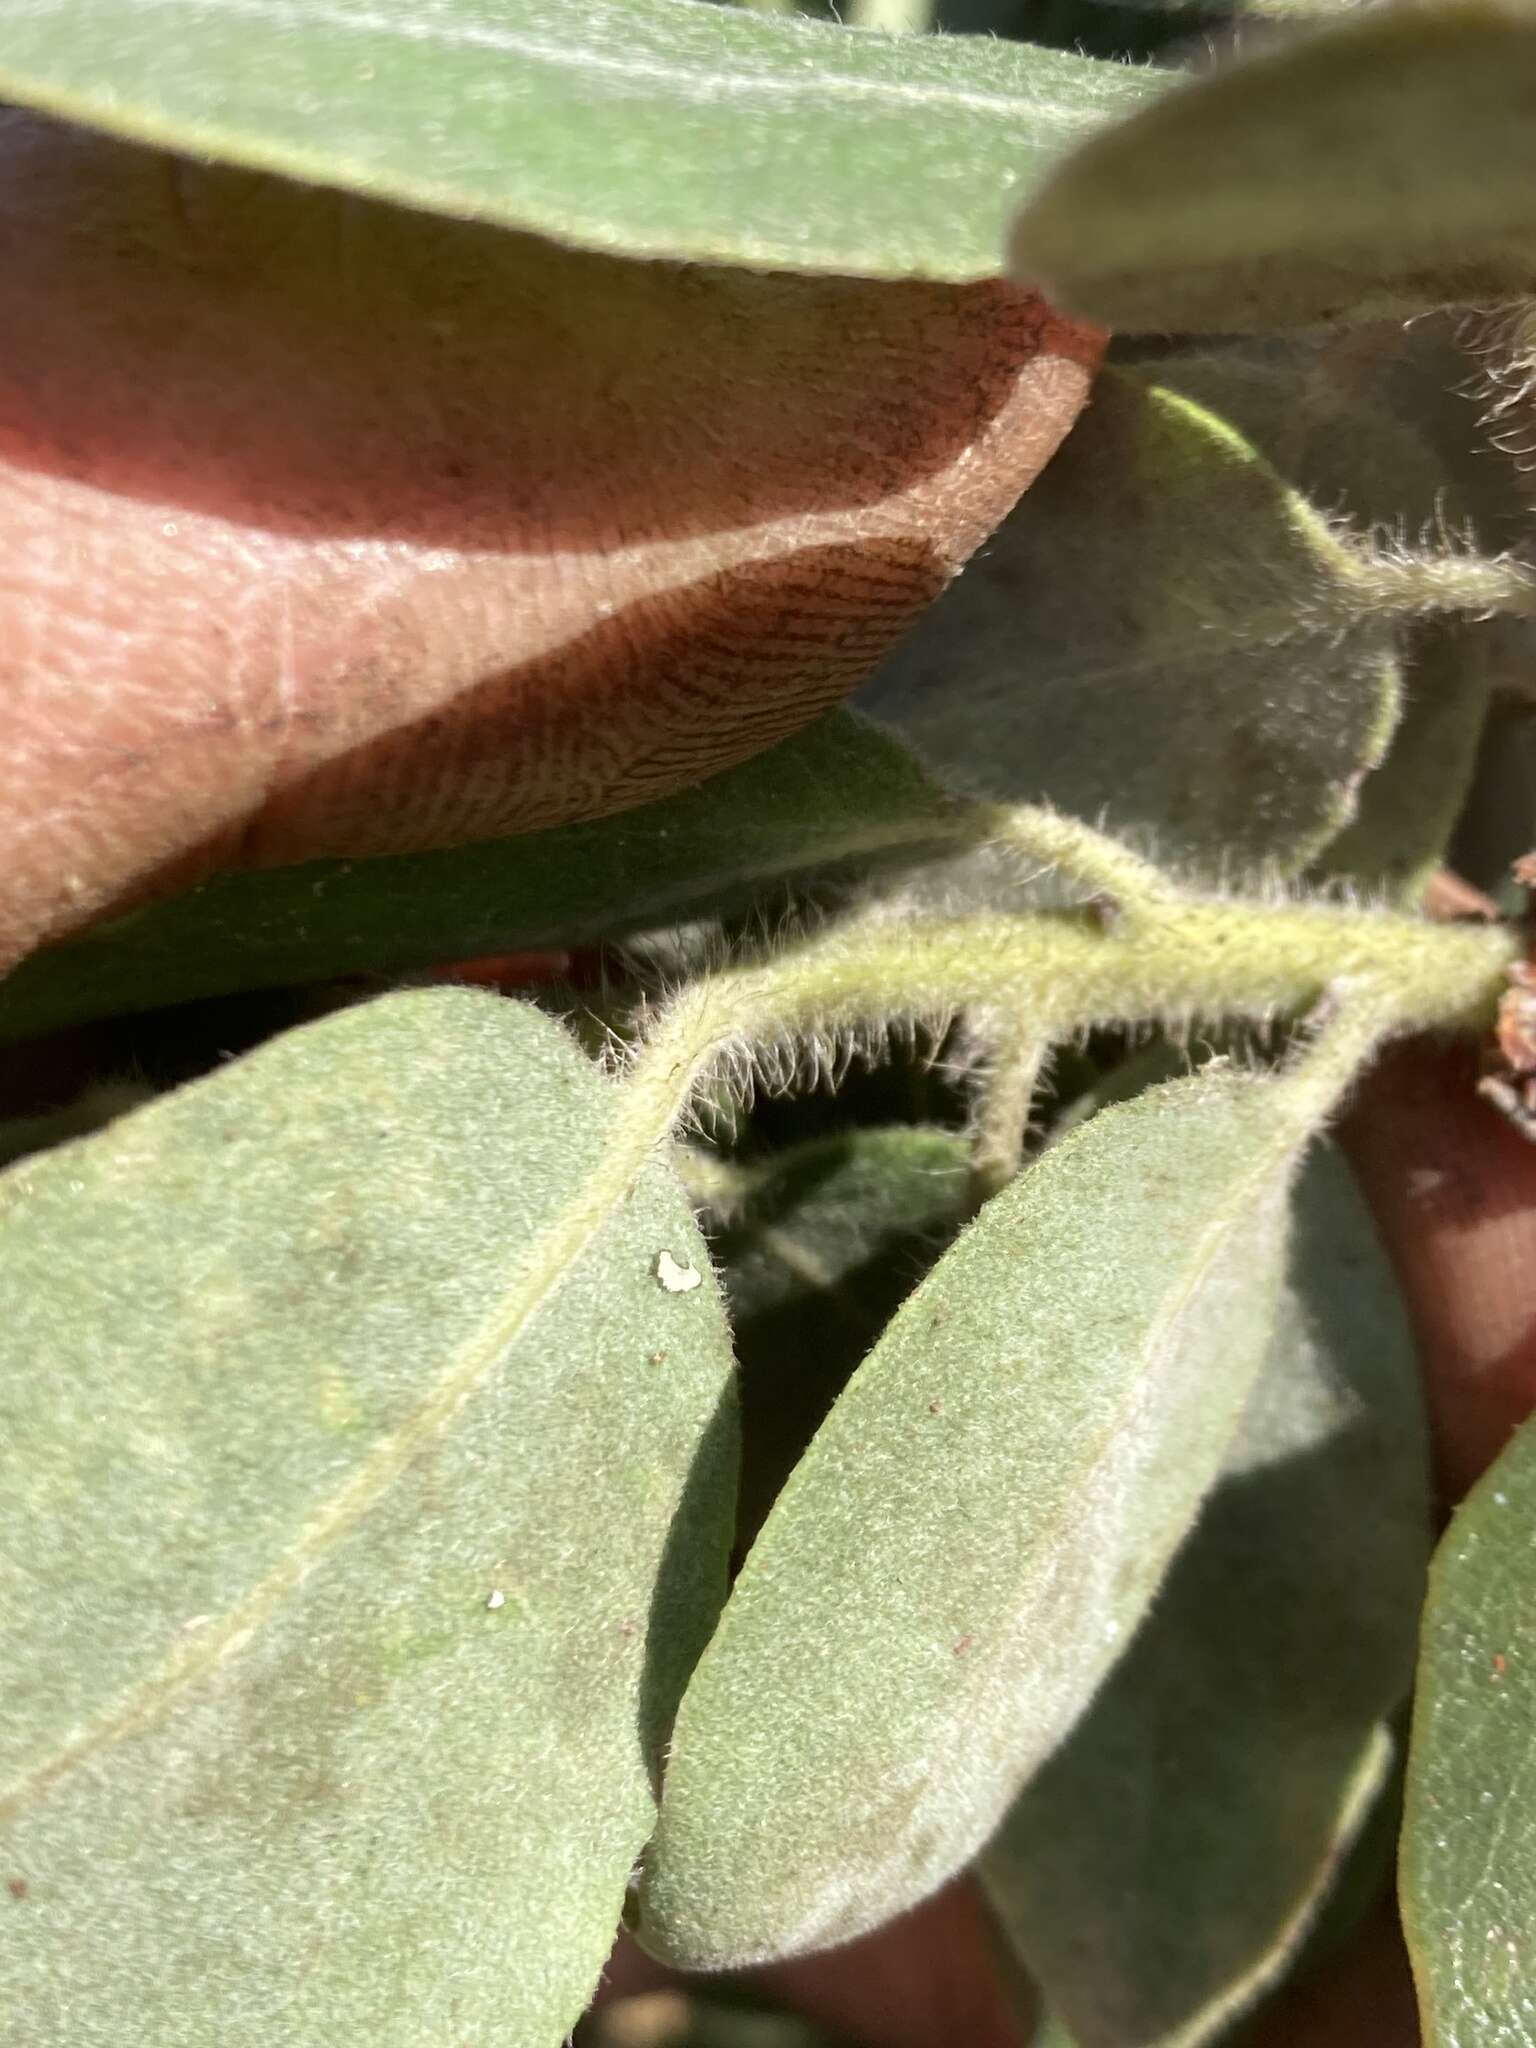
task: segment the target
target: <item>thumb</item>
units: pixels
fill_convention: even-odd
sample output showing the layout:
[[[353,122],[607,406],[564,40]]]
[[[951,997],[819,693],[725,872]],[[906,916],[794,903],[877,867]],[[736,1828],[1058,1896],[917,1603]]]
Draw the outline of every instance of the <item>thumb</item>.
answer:
[[[782,738],[847,692],[1008,511],[1073,420],[1102,342],[1013,288],[771,275],[605,257],[161,155],[0,108],[0,750],[15,767],[0,828],[0,965],[112,908],[218,868],[459,844],[627,807],[698,780]]]

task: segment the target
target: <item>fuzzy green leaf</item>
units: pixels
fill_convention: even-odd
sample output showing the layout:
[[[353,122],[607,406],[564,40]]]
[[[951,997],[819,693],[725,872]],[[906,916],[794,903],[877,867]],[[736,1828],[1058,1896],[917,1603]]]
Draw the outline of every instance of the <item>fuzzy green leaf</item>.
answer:
[[[1108,372],[1073,433],[995,539],[887,661],[857,701],[959,786],[1014,800],[1040,800],[1150,844],[1162,862],[1230,875],[1261,867],[1288,873],[1305,864],[1351,818],[1358,779],[1381,758],[1396,720],[1400,687],[1393,620],[1361,604],[1351,581],[1352,559],[1318,514],[1225,420],[1136,373]]]
[[[677,0],[437,0],[427,9],[417,0],[29,0],[0,19],[0,97],[195,156],[218,158],[451,215],[484,219],[612,253],[861,275],[966,279],[999,273],[1007,215],[1058,155],[1097,123],[1145,102],[1160,82],[1120,65],[983,38],[895,39]]]
[[[1456,1514],[1434,1558],[1424,1624],[1400,1871],[1404,1922],[1418,1985],[1426,2048],[1529,2048],[1536,2040],[1536,1982],[1532,1961],[1532,1931],[1536,1924],[1536,1425],[1528,1422]]]
[[[1491,337],[1460,315],[1446,314],[1403,325],[1388,321],[1361,328],[1196,343],[1156,359],[1156,380],[1219,416],[1251,442],[1288,483],[1314,504],[1346,516],[1359,531],[1380,527],[1416,543],[1471,528],[1483,553],[1495,554],[1516,542],[1524,525],[1525,481],[1512,457],[1488,445],[1486,413],[1495,396],[1486,361]]]
[[[1366,884],[1373,892],[1409,907],[1419,901],[1432,874],[1442,864],[1472,781],[1492,686],[1488,628],[1458,621],[1429,623],[1416,634],[1406,675],[1404,713],[1384,761],[1363,783],[1356,817],[1326,851],[1320,872]]]
[[[1067,310],[1126,330],[1229,332],[1408,313],[1453,303],[1485,303],[1527,294],[1536,282],[1536,129],[1529,116],[1536,71],[1536,16],[1496,0],[1441,0],[1441,4],[1368,10],[1360,19],[1194,82],[1084,146],[1028,205],[1014,232],[1013,267]]]
[[[0,984],[0,1040],[36,1034],[86,1019],[239,990],[359,973],[400,971],[507,949],[576,946],[652,924],[740,906],[757,884],[856,857],[870,859],[945,842],[954,827],[947,797],[899,745],[848,713],[836,712],[768,753],[679,795],[607,819],[438,852],[221,875],[181,898],[145,908],[32,956]]]
[[[354,2037],[413,2048],[492,2039],[555,2048],[579,2015],[607,1952],[632,1863],[653,1822],[653,1779],[667,1722],[722,1596],[735,1462],[730,1353],[720,1302],[685,1199],[659,1159],[639,1176],[612,1139],[620,1095],[538,1011],[461,991],[414,992],[339,1014],[0,1179],[1,1398],[0,1579],[7,1681],[0,1699],[0,1796],[10,1908],[0,1952],[0,2008],[17,2039],[77,2048],[157,2048],[193,2040],[298,2048]],[[655,1275],[660,1250],[702,1276],[690,1291],[668,1292]]]
[[[719,1218],[710,1243],[726,1290],[740,1371],[744,1450],[739,1528],[753,1536],[841,1388],[927,1265],[964,1220],[969,1186],[969,1149],[958,1133],[899,1125],[853,1130],[805,1142],[752,1167],[709,1165],[688,1172],[689,1190]]]
[[[1218,1468],[1271,1332],[1283,1237],[1283,1193],[1291,1159],[1321,1108],[1316,1085],[1219,1069],[1157,1090],[1093,1120],[991,1202],[898,1313],[788,1482],[749,1557],[680,1709],[640,1898],[640,1936],[661,1956],[712,1968],[814,1949],[851,1938],[918,1901],[977,1851],[1025,1780],[1073,1724],[1128,1638]]]
[[[1392,1746],[1384,1725],[1410,1684],[1428,1544],[1428,1479],[1415,1356],[1392,1276],[1360,1199],[1336,1153],[1316,1156],[1296,1191],[1289,1276],[1266,1359],[1218,1485],[1137,1638],[1078,1728],[1023,1795],[981,1861],[990,1899],[1010,1941],[1082,2048],[1186,2048],[1211,2040],[1282,1971],[1296,1951],[1380,1780]]]
[[[1475,530],[1492,549],[1514,537],[1516,518],[1512,465],[1473,453],[1478,413],[1462,389],[1473,367],[1438,323],[1426,320],[1408,330],[1235,343],[1159,363],[1158,380],[1236,427],[1308,501],[1348,516],[1357,531],[1381,530],[1421,538],[1448,531]],[[1400,716],[1387,753],[1360,783],[1357,812],[1323,854],[1320,869],[1411,905],[1442,858],[1468,790],[1491,687],[1490,644],[1499,628],[1458,620],[1430,622],[1405,637],[1405,673]]]

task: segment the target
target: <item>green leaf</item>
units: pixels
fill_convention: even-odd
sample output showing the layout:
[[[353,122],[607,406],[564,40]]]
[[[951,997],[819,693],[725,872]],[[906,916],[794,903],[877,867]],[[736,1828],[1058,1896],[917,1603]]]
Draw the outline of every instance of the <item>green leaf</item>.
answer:
[[[1283,1972],[1307,1931],[1391,1758],[1385,1724],[1410,1685],[1429,1536],[1427,1458],[1414,1350],[1391,1273],[1345,1167],[1331,1149],[1315,1156],[1296,1192],[1289,1275],[1266,1358],[1218,1484],[1139,1635],[1078,1728],[1021,1797],[980,1865],[993,1907],[1018,1955],[1082,2048],[1187,2048],[1210,2040]]]
[[[812,1299],[831,1297],[862,1326],[874,1315],[883,1324],[879,1303],[851,1300],[870,1267],[882,1265],[890,1247],[920,1243],[959,1214],[967,1198],[968,1155],[964,1139],[955,1132],[916,1125],[840,1131],[745,1165],[701,1163],[701,1172],[688,1174],[691,1189],[718,1217],[714,1244],[736,1324],[799,1311]]]
[[[1289,484],[1311,502],[1348,515],[1354,526],[1420,537],[1461,529],[1481,532],[1490,547],[1512,538],[1515,528],[1511,465],[1472,453],[1478,415],[1462,391],[1473,365],[1436,322],[1426,321],[1407,330],[1236,343],[1159,362],[1159,381],[1215,414],[1248,438]],[[1408,657],[1400,718],[1384,758],[1361,780],[1357,813],[1323,854],[1321,872],[1359,882],[1404,904],[1414,904],[1444,854],[1469,786],[1492,681],[1490,641],[1500,628],[1458,620],[1430,622],[1406,635]]]
[[[557,2048],[582,2008],[608,1951],[631,1865],[653,1822],[653,1779],[672,1708],[721,1600],[734,1473],[734,1415],[725,1320],[686,1201],[660,1160],[640,1175],[613,1137],[619,1094],[538,1011],[462,991],[415,992],[339,1014],[0,1179],[4,1479],[0,1481],[0,1594],[7,1678],[0,1715],[8,1907],[0,1990],[10,2027],[28,2040],[91,2048],[163,2048],[174,2039],[304,2048],[355,2036],[413,2048],[495,2039]],[[654,1270],[662,1249],[702,1275],[690,1292],[667,1292]]]
[[[1218,416],[1248,440],[1291,486],[1314,504],[1346,516],[1359,529],[1382,527],[1417,539],[1440,528],[1487,527],[1483,544],[1493,550],[1512,537],[1511,466],[1474,453],[1480,411],[1462,389],[1478,367],[1473,356],[1457,347],[1442,321],[1427,319],[1403,331],[1389,322],[1373,328],[1197,344],[1156,362],[1157,381]]]
[[[1536,281],[1536,130],[1530,121],[1530,91],[1536,71],[1536,16],[1490,0],[1454,0],[1454,4],[1372,9],[1354,21],[1196,81],[1083,146],[1027,206],[1014,231],[1013,267],[1067,310],[1131,331],[1233,331],[1410,313],[1453,303],[1483,303],[1525,295]]]
[[[752,1537],[843,1385],[915,1282],[965,1217],[969,1185],[968,1147],[958,1134],[932,1128],[855,1129],[797,1145],[755,1166],[739,1168],[704,1162],[686,1174],[690,1191],[719,1215],[710,1243],[726,1290],[740,1373],[744,1452],[739,1527]]]
[[[1352,558],[1321,517],[1230,424],[1187,398],[1131,372],[1107,372],[1073,433],[988,548],[924,617],[862,693],[858,703],[958,786],[1016,800],[1039,800],[1151,844],[1161,862],[1229,876],[1261,867],[1289,874],[1310,860],[1350,819],[1359,777],[1382,757],[1399,711],[1394,620],[1362,605],[1352,585]]]
[[[680,1709],[640,1897],[639,1934],[656,1953],[690,1967],[721,1967],[833,1945],[877,1925],[924,1897],[977,1851],[1021,1785],[1075,1722],[1138,1620],[1219,1465],[1270,1334],[1282,1250],[1283,1192],[1291,1161],[1321,1107],[1314,1083],[1216,1070],[1154,1091],[1087,1124],[990,1203],[898,1313],[789,1480],[745,1565]]]
[[[1426,2048],[1526,2048],[1536,2040],[1536,1987],[1531,1948],[1536,1908],[1536,1424],[1528,1421],[1456,1513],[1433,1562],[1423,1629],[1400,1871],[1404,1923],[1418,1986]]]
[[[1357,816],[1326,851],[1321,873],[1358,881],[1405,907],[1418,903],[1433,872],[1442,864],[1472,781],[1492,686],[1487,628],[1458,621],[1430,623],[1418,631],[1407,672],[1405,710],[1385,759],[1363,782]]]
[[[887,38],[674,0],[499,0],[439,0],[428,10],[416,0],[32,0],[0,21],[0,96],[139,140],[462,217],[480,218],[612,253],[862,275],[964,279],[998,274],[1008,213],[1062,151],[1098,122],[1144,102],[1161,82],[1125,67],[984,38]]]
[[[833,713],[790,741],[694,789],[612,818],[438,852],[221,875],[181,898],[146,908],[31,956],[0,985],[0,1040],[42,1033],[79,1021],[244,989],[360,973],[399,971],[502,950],[581,945],[643,926],[743,906],[754,886],[825,864],[930,848],[953,837],[953,806],[902,747],[847,713]]]

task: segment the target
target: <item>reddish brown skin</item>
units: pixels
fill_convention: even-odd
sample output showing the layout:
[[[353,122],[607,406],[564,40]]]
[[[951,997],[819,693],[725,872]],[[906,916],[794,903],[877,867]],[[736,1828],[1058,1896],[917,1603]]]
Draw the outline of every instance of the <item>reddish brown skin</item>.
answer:
[[[1461,1499],[1536,1404],[1536,1147],[1477,1093],[1481,1061],[1476,1047],[1414,1042],[1390,1049],[1361,1086],[1340,1130],[1345,1149],[1377,1219],[1410,1308],[1420,1349],[1442,1498],[1448,1506]]]
[[[0,964],[129,900],[178,887],[214,867],[438,846],[620,809],[691,782],[769,745],[844,695],[1007,512],[1076,416],[1103,341],[1013,287],[876,284],[619,261],[206,167],[0,109],[0,746],[9,765]]]
[[[975,1886],[962,1879],[895,1921],[849,1945],[800,1960],[773,1965],[748,1973],[755,1990],[858,2048],[1028,2048],[1033,2029],[1027,2017],[1012,2009],[994,1970],[992,1940]],[[689,1982],[622,1939],[611,1961],[596,2004]]]

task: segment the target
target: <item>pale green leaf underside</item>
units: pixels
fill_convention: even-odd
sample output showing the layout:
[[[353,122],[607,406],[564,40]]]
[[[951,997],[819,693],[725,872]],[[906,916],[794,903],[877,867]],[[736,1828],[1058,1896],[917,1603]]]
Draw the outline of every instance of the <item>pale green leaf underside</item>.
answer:
[[[450,214],[487,220],[613,253],[854,274],[962,279],[998,274],[1007,217],[1056,157],[1099,123],[1144,102],[1158,85],[1150,75],[1066,53],[973,38],[901,39],[673,0],[184,0],[8,0],[0,22],[0,96],[148,142]]]
[[[1404,1922],[1418,1985],[1426,2048],[1529,2048],[1536,2040],[1536,1981],[1532,1960],[1532,1929],[1536,1927],[1536,1610],[1531,1588],[1536,1564],[1536,1421],[1529,1421],[1454,1516],[1433,1563],[1424,1621],[1400,1874]]]
[[[879,1923],[931,1891],[978,1849],[1023,1781],[1068,1729],[1127,1640],[1220,1462],[1269,1334],[1283,1233],[1279,1202],[1289,1160],[1310,1118],[1288,1082],[1219,1070],[1166,1086],[1092,1121],[991,1202],[898,1313],[789,1480],[745,1566],[680,1710],[641,1896],[641,1936],[661,1954],[706,1968],[827,1946]]]
[[[1361,1201],[1336,1153],[1320,1151],[1296,1188],[1288,1276],[1267,1357],[1218,1484],[1133,1645],[1071,1737],[1021,1797],[980,1866],[995,1910],[1013,1945],[1083,2048],[1187,2048],[1210,2040],[1284,1968],[1307,1929],[1391,1754],[1384,1724],[1410,1683],[1429,1533],[1426,1458],[1415,1358],[1395,1285]]]
[[[408,994],[337,1015],[0,1180],[1,1608],[6,1676],[0,1713],[5,1872],[26,1884],[0,1945],[0,2010],[35,2048],[305,2048],[352,2037],[413,2048],[495,2039],[557,2048],[605,1959],[629,1870],[654,1818],[651,1783],[666,1722],[722,1594],[735,1459],[728,1334],[687,1203],[661,1162],[641,1174],[611,1141],[620,1096],[537,1011],[459,990]],[[690,1293],[668,1294],[653,1272],[661,1249],[706,1274]]]
[[[0,984],[0,1040],[43,1033],[74,1022],[240,990],[362,973],[398,971],[513,949],[580,946],[652,924],[741,907],[756,887],[821,866],[907,854],[947,842],[954,828],[954,806],[899,744],[841,710],[757,758],[677,795],[612,817],[481,844],[368,860],[326,860],[272,870],[216,876],[185,896],[140,910],[31,956]]]
[[[1359,19],[1192,83],[1079,151],[1027,206],[1014,232],[1016,274],[1045,287],[1066,310],[1129,330],[1232,332],[1413,312],[1451,303],[1486,303],[1525,294],[1536,280],[1536,126],[1529,117],[1536,80],[1536,16],[1494,0],[1452,0],[1447,4],[1370,9]]]
[[[858,698],[859,705],[959,788],[1017,801],[1042,801],[1152,847],[1163,862],[1228,878],[1257,869],[1288,874],[1306,863],[1351,819],[1360,777],[1383,756],[1398,714],[1400,685],[1393,620],[1365,611],[1350,586],[1350,558],[1318,512],[1218,413],[1135,372],[1105,372],[1079,425],[989,546],[917,625]]]

